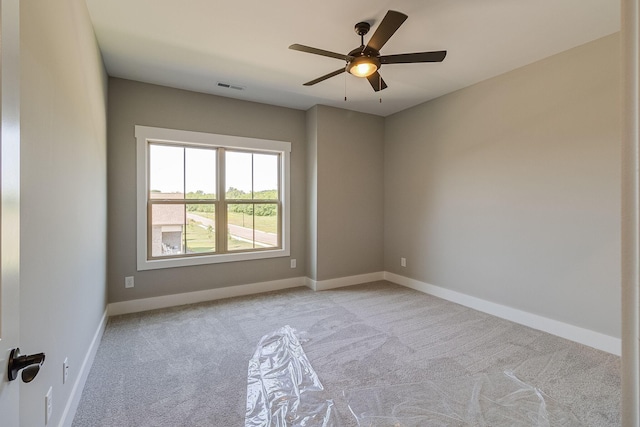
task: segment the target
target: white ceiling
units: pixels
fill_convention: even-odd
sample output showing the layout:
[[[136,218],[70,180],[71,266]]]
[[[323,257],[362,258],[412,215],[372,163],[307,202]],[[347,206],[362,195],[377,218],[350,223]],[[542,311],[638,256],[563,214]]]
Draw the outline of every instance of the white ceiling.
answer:
[[[317,103],[385,116],[615,32],[620,29],[620,9],[618,0],[329,0],[313,2],[299,0],[86,0],[108,75],[223,96],[306,110]],[[366,80],[345,73],[310,87],[302,84],[339,68],[344,64],[340,60],[289,50],[287,46],[296,43],[345,54],[359,45],[360,41],[353,28],[358,21],[367,21],[373,25],[365,44],[389,9],[405,12],[409,17],[380,52],[384,55],[447,49],[448,55],[442,63],[384,65],[380,72],[389,87],[376,94]],[[242,91],[218,87],[218,82],[244,87]]]

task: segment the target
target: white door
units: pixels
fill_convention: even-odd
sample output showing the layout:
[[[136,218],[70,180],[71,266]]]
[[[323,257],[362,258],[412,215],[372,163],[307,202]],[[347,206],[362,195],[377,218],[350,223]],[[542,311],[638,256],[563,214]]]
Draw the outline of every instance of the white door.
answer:
[[[0,179],[0,264],[1,268],[0,281],[0,366],[2,377],[0,381],[0,425],[8,427],[19,427],[19,380],[8,381],[7,374],[8,359],[11,349],[18,347],[19,333],[19,235],[20,157],[19,86],[19,0],[0,0]]]

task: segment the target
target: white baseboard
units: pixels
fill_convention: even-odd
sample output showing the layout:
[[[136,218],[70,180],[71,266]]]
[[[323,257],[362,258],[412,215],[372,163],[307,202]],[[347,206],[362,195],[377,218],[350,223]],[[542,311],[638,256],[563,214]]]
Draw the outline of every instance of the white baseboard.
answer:
[[[489,314],[570,340],[616,355],[621,356],[621,339],[576,326],[492,302],[437,286],[426,283],[385,271],[384,276],[385,280],[471,308]]]
[[[376,272],[359,275],[350,276],[332,279],[317,281],[311,279],[307,277],[305,279],[305,285],[315,291],[320,291],[349,286],[376,281],[384,280],[384,272]]]
[[[213,289],[155,297],[112,303],[108,305],[108,315],[111,316],[138,312],[169,307],[195,303],[240,296],[248,295],[271,291],[305,286],[305,277],[294,278],[264,282]]]
[[[100,343],[102,337],[105,330],[108,317],[107,310],[105,310],[81,366],[71,392],[60,421],[59,427],[71,427],[81,398],[82,393]]]
[[[131,313],[213,300],[254,294],[296,287],[305,286],[315,291],[320,291],[377,281],[385,280],[471,308],[579,343],[619,356],[621,352],[621,339],[517,309],[423,282],[388,272],[376,272],[365,274],[318,281],[305,277],[300,277],[193,292],[156,297],[112,303],[108,305],[108,316]]]

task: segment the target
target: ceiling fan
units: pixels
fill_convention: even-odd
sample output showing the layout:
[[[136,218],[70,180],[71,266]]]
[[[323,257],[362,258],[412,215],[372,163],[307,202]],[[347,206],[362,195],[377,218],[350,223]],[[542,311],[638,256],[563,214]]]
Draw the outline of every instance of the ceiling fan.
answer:
[[[307,86],[311,86],[342,73],[346,71],[358,77],[366,77],[375,92],[388,88],[378,71],[383,64],[415,63],[432,62],[442,62],[446,55],[446,51],[421,52],[390,55],[380,55],[380,50],[404,22],[409,17],[401,12],[389,10],[365,47],[364,42],[364,36],[370,31],[370,24],[366,22],[360,22],[355,25],[355,31],[361,38],[361,46],[354,49],[346,55],[293,43],[288,49],[339,59],[346,61],[346,66],[303,84]]]

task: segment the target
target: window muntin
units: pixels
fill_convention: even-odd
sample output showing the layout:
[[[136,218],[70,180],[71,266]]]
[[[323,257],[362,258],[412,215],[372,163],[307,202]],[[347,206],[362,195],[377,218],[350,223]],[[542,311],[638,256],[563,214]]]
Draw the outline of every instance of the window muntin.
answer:
[[[289,165],[290,143],[136,126],[138,145],[138,270],[275,257],[289,255]],[[141,209],[146,211],[143,219],[140,214]],[[142,163],[142,154],[147,158]],[[139,196],[144,192],[144,200]]]

